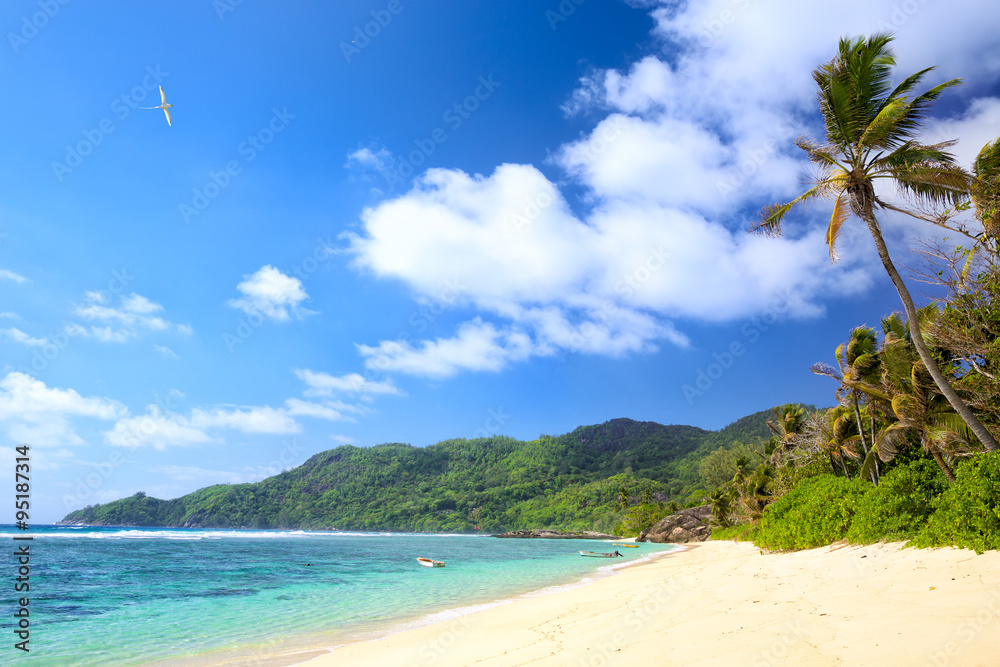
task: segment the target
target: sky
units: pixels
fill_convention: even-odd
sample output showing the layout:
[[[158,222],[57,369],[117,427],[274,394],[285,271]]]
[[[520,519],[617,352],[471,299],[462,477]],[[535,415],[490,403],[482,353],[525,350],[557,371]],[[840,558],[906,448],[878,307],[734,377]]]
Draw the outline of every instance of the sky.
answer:
[[[959,139],[953,151],[965,166],[1000,130],[1000,8],[993,2],[718,0],[696,2],[383,0],[339,2],[205,0],[168,4],[11,0],[0,4],[3,158],[0,162],[0,462],[11,495],[17,446],[28,445],[32,523],[52,523],[74,509],[135,494],[171,499],[209,485],[259,481],[331,447],[401,442],[423,447],[446,439],[504,435],[527,440],[621,417],[712,429],[785,402],[832,405],[834,384],[808,371],[812,362],[832,362],[834,350],[857,324],[875,325],[900,305],[860,222],[848,224],[833,264],[822,239],[831,206],[821,203],[790,215],[780,240],[746,234],[761,206],[795,197],[810,175],[795,137],[823,138],[811,72],[834,55],[840,37],[893,31],[899,78],[929,66],[924,88],[960,76],[965,84],[945,92],[925,130],[927,140]],[[917,221],[882,216],[889,247],[901,265],[918,266],[909,244],[934,233]],[[163,87],[172,123],[157,106]]]

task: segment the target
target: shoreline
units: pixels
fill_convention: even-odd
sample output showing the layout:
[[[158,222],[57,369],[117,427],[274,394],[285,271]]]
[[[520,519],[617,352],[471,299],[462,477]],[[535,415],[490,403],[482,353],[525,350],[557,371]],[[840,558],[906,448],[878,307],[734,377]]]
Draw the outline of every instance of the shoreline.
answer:
[[[858,546],[838,544],[807,551],[765,554],[750,543],[708,542],[689,545],[643,562],[623,564],[610,576],[532,596],[527,594],[428,625],[405,629],[381,638],[290,655],[266,664],[329,667],[348,664],[462,667],[472,664],[499,667],[518,665],[622,665],[636,661],[662,665],[796,665],[993,665],[1000,638],[1000,552],[980,554],[960,549],[902,549],[899,543]]]
[[[289,667],[304,665],[315,667],[317,659],[332,658],[338,663],[339,649],[374,644],[397,636],[455,623],[464,624],[465,618],[523,601],[529,601],[589,586],[614,577],[622,571],[647,564],[663,557],[683,551],[689,545],[655,545],[662,548],[643,554],[634,560],[611,559],[591,572],[581,575],[569,575],[560,583],[552,583],[536,589],[524,590],[463,603],[458,606],[447,606],[406,617],[398,617],[364,629],[356,627],[332,629],[325,632],[314,632],[269,643],[251,644],[214,649],[185,656],[178,656],[149,663],[150,667],[230,667],[251,664],[267,667]],[[614,542],[634,542],[634,538],[623,538]]]

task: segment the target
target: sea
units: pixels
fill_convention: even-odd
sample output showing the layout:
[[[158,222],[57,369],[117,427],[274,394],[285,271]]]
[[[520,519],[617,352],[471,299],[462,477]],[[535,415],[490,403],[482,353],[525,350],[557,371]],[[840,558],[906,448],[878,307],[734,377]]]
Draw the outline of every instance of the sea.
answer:
[[[339,645],[375,639],[413,627],[448,621],[478,610],[528,596],[541,595],[613,575],[615,569],[677,549],[671,545],[642,543],[638,548],[625,548],[594,540],[502,539],[476,535],[44,526],[32,526],[26,531],[0,525],[1,556],[0,665],[113,666],[293,665]],[[617,549],[624,557],[612,559],[580,557],[580,550],[609,552]],[[422,568],[415,558],[420,556],[447,562],[444,568]]]

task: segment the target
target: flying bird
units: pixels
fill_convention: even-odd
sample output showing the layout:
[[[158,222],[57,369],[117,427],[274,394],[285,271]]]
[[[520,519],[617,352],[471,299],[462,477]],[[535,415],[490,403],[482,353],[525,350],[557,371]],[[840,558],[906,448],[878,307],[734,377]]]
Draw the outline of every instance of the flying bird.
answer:
[[[162,109],[165,113],[168,124],[168,126],[172,126],[169,108],[175,106],[166,102],[165,93],[161,85],[159,89],[161,97],[161,105],[153,107],[138,107],[141,109]]]

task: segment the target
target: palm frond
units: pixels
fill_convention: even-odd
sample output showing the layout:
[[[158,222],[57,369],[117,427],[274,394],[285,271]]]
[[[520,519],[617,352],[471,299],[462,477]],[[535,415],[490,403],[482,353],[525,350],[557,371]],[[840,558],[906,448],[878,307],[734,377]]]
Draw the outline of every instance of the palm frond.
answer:
[[[908,77],[893,90],[888,97],[889,101],[897,98],[904,97],[915,87],[927,72],[932,71],[935,67],[928,67]]]
[[[836,254],[835,247],[837,239],[844,221],[853,214],[847,198],[844,194],[840,194],[836,200],[826,234],[826,242],[828,246],[831,262],[836,262],[838,258]]]
[[[880,433],[876,441],[875,448],[880,459],[884,462],[890,462],[898,453],[900,448],[909,444],[910,427],[897,423],[891,425]]]
[[[900,131],[900,122],[904,119],[909,103],[904,99],[894,99],[887,102],[872,121],[868,124],[858,143],[867,151],[874,149],[884,148],[891,149],[897,147],[902,141]]]
[[[867,454],[861,467],[860,473],[859,475],[861,479],[870,479],[872,475],[877,469],[876,457],[877,453],[877,449],[873,448]]]
[[[976,210],[976,216],[979,220],[988,234],[995,237],[1000,235],[1000,138],[989,143],[982,148],[973,165],[974,181],[970,190],[970,194]]]
[[[774,204],[766,206],[759,213],[758,220],[749,227],[748,232],[766,236],[777,237],[782,235],[781,225],[782,219],[795,205],[817,198],[826,196],[829,186],[825,180],[817,184],[795,199],[785,204]]]

